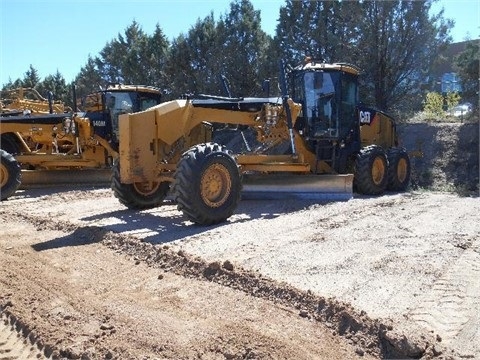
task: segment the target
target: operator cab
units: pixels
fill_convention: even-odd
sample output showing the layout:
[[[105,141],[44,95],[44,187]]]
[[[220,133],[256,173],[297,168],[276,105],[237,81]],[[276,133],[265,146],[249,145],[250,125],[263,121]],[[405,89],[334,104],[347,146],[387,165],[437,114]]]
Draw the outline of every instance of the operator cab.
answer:
[[[352,152],[359,147],[359,134],[357,110],[358,98],[358,79],[359,69],[352,65],[338,63],[332,64],[308,62],[293,69],[290,75],[290,91],[293,101],[302,104],[302,110],[294,126],[297,131],[305,138],[308,145],[316,154],[318,160],[323,160],[331,163],[331,165],[339,170],[336,161],[341,152]]]
[[[311,62],[293,69],[291,76],[292,98],[295,102],[302,104],[302,111],[295,125],[296,129],[303,132],[306,137],[313,139],[336,140],[340,141],[345,140],[356,121],[356,107],[358,100],[358,70],[353,65],[341,64],[328,64]]]
[[[119,115],[129,113],[143,111],[162,102],[162,93],[158,88],[147,86],[109,84],[106,89],[86,96],[82,101],[81,107],[86,111],[85,117],[89,118],[94,128],[94,133],[118,146],[118,121]]]

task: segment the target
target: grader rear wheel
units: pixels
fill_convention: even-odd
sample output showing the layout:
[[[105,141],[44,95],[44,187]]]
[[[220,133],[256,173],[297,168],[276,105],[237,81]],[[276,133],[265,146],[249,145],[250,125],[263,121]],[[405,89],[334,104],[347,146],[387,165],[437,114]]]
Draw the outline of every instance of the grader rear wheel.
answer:
[[[402,148],[392,148],[388,151],[387,155],[389,163],[388,174],[388,190],[395,191],[405,191],[408,186],[410,181],[411,171],[410,159],[406,150]]]
[[[147,182],[128,184],[121,183],[120,178],[120,170],[118,161],[113,167],[111,182],[111,187],[114,192],[114,195],[118,198],[121,203],[131,209],[143,209],[152,208],[160,205],[166,197],[170,188],[170,182]]]
[[[5,200],[16,192],[21,183],[21,170],[20,166],[13,156],[9,153],[4,150],[0,149],[0,155],[1,159],[0,166],[0,200]]]
[[[357,157],[355,166],[354,183],[354,187],[358,193],[370,195],[377,195],[383,193],[387,187],[388,177],[388,161],[384,151],[382,148],[376,145],[371,145],[361,149],[361,150]]]
[[[204,225],[211,225],[224,221],[233,214],[240,199],[241,187],[241,180],[239,170],[236,162],[222,146],[212,143],[207,143],[194,146],[184,154],[177,167],[173,192],[178,209],[183,212],[188,219],[197,224]]]

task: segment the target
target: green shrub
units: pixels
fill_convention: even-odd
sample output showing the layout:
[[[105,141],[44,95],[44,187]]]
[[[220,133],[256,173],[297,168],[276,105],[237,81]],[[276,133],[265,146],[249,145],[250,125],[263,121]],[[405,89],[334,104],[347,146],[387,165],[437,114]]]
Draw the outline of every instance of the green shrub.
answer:
[[[445,99],[447,109],[450,109],[454,107],[459,104],[461,97],[457,92],[450,92],[446,94]]]
[[[444,102],[443,96],[439,93],[435,92],[429,92],[426,94],[426,98],[424,102],[424,111],[427,115],[428,116],[440,117],[444,116],[443,104]]]

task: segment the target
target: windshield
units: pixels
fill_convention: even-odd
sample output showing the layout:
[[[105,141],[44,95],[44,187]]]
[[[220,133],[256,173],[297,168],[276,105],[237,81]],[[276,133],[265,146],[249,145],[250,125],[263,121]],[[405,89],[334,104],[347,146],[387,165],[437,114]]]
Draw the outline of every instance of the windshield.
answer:
[[[139,104],[139,111],[142,111],[154,106],[155,106],[161,103],[161,95],[156,93],[140,93],[139,96],[138,100]]]
[[[355,77],[339,71],[330,72],[324,71],[300,71],[294,76],[293,91],[293,100],[302,104],[302,113],[306,134],[318,138],[343,138],[350,129],[355,113],[356,98],[357,96]]]
[[[336,110],[335,105],[336,100],[335,97],[335,89],[334,80],[337,84],[339,79],[335,79],[331,74],[320,72],[310,72],[305,74],[304,80],[305,82],[307,117],[315,117],[327,122],[331,123],[334,110]]]

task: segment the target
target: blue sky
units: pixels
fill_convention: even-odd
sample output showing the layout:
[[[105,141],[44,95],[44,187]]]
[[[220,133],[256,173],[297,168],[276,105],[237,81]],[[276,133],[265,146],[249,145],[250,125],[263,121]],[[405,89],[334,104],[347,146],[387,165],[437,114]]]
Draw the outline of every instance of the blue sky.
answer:
[[[0,0],[0,85],[24,76],[30,65],[37,69],[41,78],[53,74],[58,70],[68,82],[72,81],[90,56],[95,57],[108,41],[118,37],[135,19],[147,34],[152,34],[156,24],[160,25],[165,34],[170,40],[182,33],[186,33],[198,19],[203,19],[212,11],[216,20],[228,12],[231,0],[58,0]],[[443,6],[445,10],[445,17],[455,20],[456,25],[451,33],[454,41],[464,41],[467,35],[472,39],[478,39],[480,32],[480,0],[441,0],[432,8],[436,14]],[[285,0],[252,0],[255,9],[261,11],[262,29],[271,35],[274,34],[280,6],[284,4]]]

